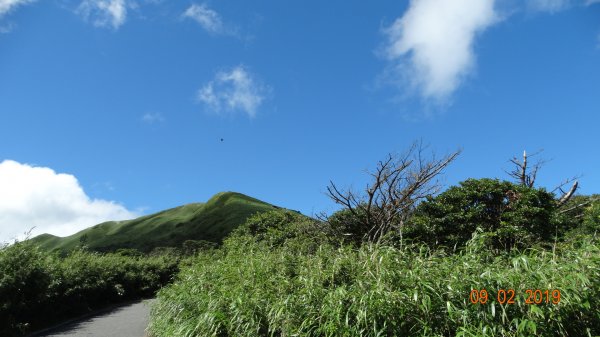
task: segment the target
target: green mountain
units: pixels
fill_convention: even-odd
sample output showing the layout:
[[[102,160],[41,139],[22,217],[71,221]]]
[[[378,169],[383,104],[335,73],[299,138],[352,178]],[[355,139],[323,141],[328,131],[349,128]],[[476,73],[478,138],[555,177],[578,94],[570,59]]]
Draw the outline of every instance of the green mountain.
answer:
[[[229,192],[222,192],[214,196],[205,203],[197,203],[189,204],[130,220],[105,222],[86,229],[67,237],[59,237],[48,234],[43,234],[30,239],[44,250],[67,252],[83,244],[87,245],[89,249],[102,252],[113,251],[120,248],[133,248],[144,252],[148,252],[157,247],[180,247],[185,240],[204,240],[218,243],[229,233],[253,214],[279,208],[254,198],[239,193]]]

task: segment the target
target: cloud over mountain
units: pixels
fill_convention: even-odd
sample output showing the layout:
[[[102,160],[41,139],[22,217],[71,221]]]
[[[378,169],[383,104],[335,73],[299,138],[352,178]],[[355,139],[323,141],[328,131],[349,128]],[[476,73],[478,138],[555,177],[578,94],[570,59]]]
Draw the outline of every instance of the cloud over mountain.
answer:
[[[121,220],[133,218],[138,215],[123,206],[111,201],[89,198],[74,175],[58,173],[48,167],[38,167],[9,160],[4,160],[0,165],[0,231],[0,242],[7,241],[17,237],[22,237],[23,233],[35,227],[33,234],[48,233],[61,236],[68,235],[95,224],[109,220]]]

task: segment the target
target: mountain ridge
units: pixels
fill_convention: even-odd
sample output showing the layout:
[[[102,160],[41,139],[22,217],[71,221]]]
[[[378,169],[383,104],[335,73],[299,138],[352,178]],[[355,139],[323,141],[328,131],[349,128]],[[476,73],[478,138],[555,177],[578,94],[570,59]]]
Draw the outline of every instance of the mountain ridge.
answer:
[[[115,221],[108,221],[94,225],[69,236],[61,237],[46,233],[36,236],[30,240],[45,250],[66,253],[82,245],[87,246],[90,250],[104,252],[115,251],[122,248],[131,248],[144,252],[149,252],[158,247],[180,247],[186,240],[201,240],[218,243],[232,230],[244,222],[250,216],[256,213],[282,208],[240,193],[228,191],[217,193],[204,203],[192,203],[179,206],[129,220]]]

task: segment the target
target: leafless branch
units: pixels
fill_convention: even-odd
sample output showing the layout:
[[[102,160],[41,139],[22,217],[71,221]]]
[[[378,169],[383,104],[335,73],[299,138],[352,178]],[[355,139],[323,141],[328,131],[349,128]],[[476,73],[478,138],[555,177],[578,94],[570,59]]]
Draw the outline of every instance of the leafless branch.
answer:
[[[513,170],[507,173],[516,180],[520,185],[533,188],[536,180],[538,171],[547,161],[539,160],[532,165],[528,161],[528,159],[542,152],[544,150],[540,150],[529,156],[525,150],[523,153],[523,159],[520,160],[515,157],[509,161],[515,165]],[[558,207],[564,206],[577,190],[578,186],[577,176],[564,181],[551,191],[553,193],[560,190],[561,196],[557,202]],[[562,187],[573,182],[573,183],[569,191],[564,191]]]
[[[581,175],[579,175],[574,177],[566,179],[554,188],[551,192],[551,193],[555,193],[556,191],[560,191],[560,193],[564,195],[566,193],[563,189],[564,186],[568,184],[570,184],[576,181],[581,178]]]
[[[569,191],[563,194],[563,196],[559,199],[558,203],[558,207],[560,207],[564,205],[573,195],[577,189],[578,187],[578,181],[575,181]]]
[[[600,198],[590,198],[590,199],[582,203],[580,203],[569,208],[565,209],[559,211],[560,214],[565,213],[566,213],[579,209],[583,207],[591,204],[599,200],[600,200]]]
[[[523,151],[523,158],[524,159],[520,160],[514,157],[509,161],[516,166],[513,171],[507,172],[510,176],[514,178],[520,185],[529,187],[533,187],[535,183],[539,169],[547,162],[543,160],[536,161],[532,166],[528,161],[528,159],[541,153],[544,150],[540,150],[530,155]]]
[[[372,178],[372,182],[366,186],[364,194],[357,196],[350,190],[341,191],[332,181],[327,188],[328,195],[333,201],[347,209],[357,220],[361,228],[360,232],[365,234],[363,239],[370,241],[379,241],[389,232],[394,229],[399,229],[419,201],[438,192],[440,185],[432,181],[459,155],[460,150],[438,159],[432,154],[430,159],[425,158],[424,153],[425,148],[421,142],[415,142],[403,155],[395,156],[390,154],[385,160],[379,161],[374,172],[369,173]]]

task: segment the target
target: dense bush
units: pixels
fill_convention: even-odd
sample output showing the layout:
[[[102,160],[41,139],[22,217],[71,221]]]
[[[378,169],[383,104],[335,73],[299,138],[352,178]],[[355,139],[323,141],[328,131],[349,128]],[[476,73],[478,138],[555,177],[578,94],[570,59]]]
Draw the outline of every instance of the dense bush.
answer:
[[[191,256],[196,254],[202,251],[209,250],[217,248],[218,244],[214,242],[203,240],[187,240],[182,243],[182,253],[186,256]]]
[[[587,207],[583,215],[583,226],[585,230],[589,233],[596,234],[600,231],[600,200],[597,200]]]
[[[169,256],[142,257],[125,251],[118,254],[103,254],[93,253],[82,250],[75,251],[64,259],[54,255],[48,255],[27,242],[19,242],[0,250],[0,336],[18,336],[52,322],[99,308],[108,304],[152,295],[158,289],[169,282],[178,269],[178,261]]]
[[[358,208],[354,211],[360,215],[358,217],[348,209],[342,209],[335,212],[328,217],[327,221],[333,232],[346,243],[360,245],[367,238],[366,234],[368,229],[363,226],[359,218],[365,216],[362,208]]]
[[[52,282],[53,264],[51,259],[46,257],[35,247],[20,242],[12,246],[0,248],[0,336],[11,336],[20,334],[29,328],[30,319],[36,316],[36,310],[40,304],[45,305],[48,295],[48,291]]]
[[[152,310],[150,330],[155,337],[199,336],[479,336],[583,336],[600,334],[600,243],[589,239],[574,246],[559,246],[554,253],[542,250],[531,250],[493,255],[480,243],[484,237],[475,236],[460,253],[449,255],[416,245],[402,249],[364,244],[358,249],[347,246],[337,247],[323,244],[311,254],[299,254],[285,242],[277,247],[266,245],[261,241],[237,239],[239,246],[199,256],[194,264],[184,269],[173,284],[159,291],[158,300]],[[559,304],[525,305],[526,289],[560,289],[562,296]],[[500,305],[495,297],[499,289],[516,289],[515,304]],[[468,297],[472,289],[486,289],[490,295],[487,304],[472,304]]]
[[[557,235],[561,235],[568,229],[556,219],[556,202],[553,195],[543,189],[530,188],[509,182],[490,179],[469,179],[434,197],[429,198],[418,206],[414,215],[405,227],[404,236],[435,246],[462,247],[469,239],[478,226],[490,234],[488,238],[492,248],[507,250],[528,247],[539,242],[549,242]]]
[[[228,238],[224,240],[225,249],[236,249],[242,246],[245,241],[260,242],[261,244],[271,248],[281,247],[285,242],[288,247],[295,247],[299,253],[307,253],[315,251],[321,244],[328,243],[334,243],[337,239],[329,224],[305,216],[296,212],[285,210],[275,210],[266,212],[258,213],[250,217],[247,221],[232,232]]]

